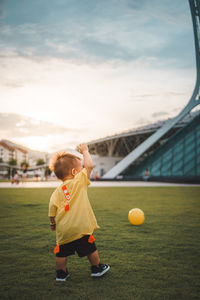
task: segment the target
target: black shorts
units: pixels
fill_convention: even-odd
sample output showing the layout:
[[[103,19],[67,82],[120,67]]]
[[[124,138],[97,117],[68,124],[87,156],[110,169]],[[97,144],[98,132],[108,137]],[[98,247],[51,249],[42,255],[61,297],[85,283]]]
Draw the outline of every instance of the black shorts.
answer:
[[[66,244],[60,245],[59,248],[59,252],[56,253],[56,257],[66,257],[75,254],[76,251],[79,257],[83,257],[88,255],[92,253],[97,250],[94,240],[92,243],[88,241],[91,236],[90,235],[86,235],[81,238]]]

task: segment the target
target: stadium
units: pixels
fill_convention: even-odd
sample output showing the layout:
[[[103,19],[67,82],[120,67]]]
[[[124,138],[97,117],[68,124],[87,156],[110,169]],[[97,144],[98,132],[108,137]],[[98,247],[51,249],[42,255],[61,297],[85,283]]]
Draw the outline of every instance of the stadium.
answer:
[[[107,178],[107,173],[113,169],[115,165],[116,165],[125,158],[134,150],[135,150],[143,143],[171,120],[162,121],[135,129],[126,131],[121,133],[89,142],[90,153],[95,155],[94,161],[96,162],[94,173],[98,172],[100,179],[121,180],[143,180],[145,172],[148,168],[149,176],[148,180],[157,181],[186,182],[200,182],[200,113],[199,110],[189,114],[176,124],[164,135],[132,163],[127,167],[122,165],[122,170],[115,177]]]

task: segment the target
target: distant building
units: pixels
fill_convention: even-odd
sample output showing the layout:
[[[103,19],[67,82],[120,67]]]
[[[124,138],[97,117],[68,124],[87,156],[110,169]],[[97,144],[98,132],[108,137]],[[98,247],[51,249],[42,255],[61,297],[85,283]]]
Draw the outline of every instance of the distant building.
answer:
[[[14,151],[13,147],[12,147],[1,141],[0,142],[0,158],[3,162],[7,162],[11,160],[12,159],[14,159]]]
[[[23,161],[27,161],[27,151],[19,147],[14,147],[9,145],[5,142],[4,141],[0,141],[0,157],[2,161],[7,163],[8,162],[12,159],[14,159],[17,161],[17,165],[20,166],[20,165]]]
[[[21,148],[17,147],[15,147],[14,150],[14,159],[16,159],[18,167],[19,166],[20,166],[22,162],[27,161],[28,161],[28,152],[25,150]]]
[[[37,165],[37,161],[40,159],[42,159],[46,164],[47,162],[47,153],[36,151],[29,151],[28,154],[28,162],[30,167],[33,167]]]
[[[93,163],[93,167],[94,165],[91,175],[91,179],[93,179],[95,180],[102,177],[105,174],[116,164],[124,157],[104,157],[97,155],[91,155]]]
[[[43,152],[35,151],[32,150],[24,147],[20,145],[14,143],[8,140],[1,140],[0,143],[0,158],[4,163],[8,163],[11,159],[15,159],[17,162],[17,166],[21,166],[21,163],[25,161],[29,164],[30,168],[36,166],[37,162],[37,160],[42,159],[43,159],[45,163],[47,159],[47,154]]]

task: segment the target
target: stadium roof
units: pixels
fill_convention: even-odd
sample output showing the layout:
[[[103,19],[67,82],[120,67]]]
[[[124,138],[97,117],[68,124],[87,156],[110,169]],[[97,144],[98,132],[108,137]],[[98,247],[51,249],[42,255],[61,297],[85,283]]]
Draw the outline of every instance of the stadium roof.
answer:
[[[135,128],[130,129],[122,132],[121,133],[117,133],[113,135],[108,136],[94,140],[91,141],[86,144],[90,145],[114,139],[122,137],[126,137],[130,136],[143,134],[148,133],[152,133],[154,132],[164,125],[169,119],[167,119],[165,120],[159,121],[155,123],[153,123]],[[188,114],[188,115],[175,125],[175,128],[180,128],[187,124],[188,123],[195,117],[200,113],[200,109],[196,111]]]

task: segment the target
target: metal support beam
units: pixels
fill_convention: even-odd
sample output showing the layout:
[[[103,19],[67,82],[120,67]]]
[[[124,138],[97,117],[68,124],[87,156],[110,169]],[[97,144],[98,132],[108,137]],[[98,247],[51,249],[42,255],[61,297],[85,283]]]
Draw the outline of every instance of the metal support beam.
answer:
[[[124,137],[123,136],[122,140],[128,153],[130,153],[131,150],[128,144],[128,143]]]
[[[195,46],[196,60],[196,67],[197,71],[196,82],[194,90],[190,100],[183,110],[174,118],[170,120],[162,127],[147,139],[123,159],[102,177],[108,179],[113,179],[128,167],[132,163],[137,159],[153,145],[172,128],[192,110],[196,106],[200,104],[200,0],[189,0],[190,7],[193,25],[194,37]]]
[[[108,156],[114,156],[114,150],[116,145],[118,141],[118,139],[113,140],[107,141],[108,149]]]

